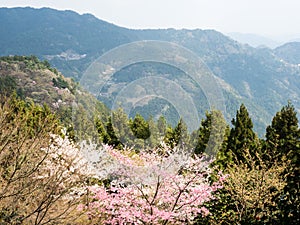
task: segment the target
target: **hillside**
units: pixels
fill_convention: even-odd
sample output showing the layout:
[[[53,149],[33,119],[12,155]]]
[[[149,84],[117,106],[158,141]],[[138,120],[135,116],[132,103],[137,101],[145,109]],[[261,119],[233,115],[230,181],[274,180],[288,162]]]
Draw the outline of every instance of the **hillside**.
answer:
[[[3,94],[9,95],[15,92],[22,99],[29,103],[32,102],[41,106],[45,104],[50,107],[51,111],[55,113],[67,129],[71,132],[70,135],[75,135],[81,138],[79,133],[83,129],[79,126],[85,126],[86,129],[94,126],[93,118],[105,118],[108,113],[108,109],[90,94],[86,92],[72,79],[66,78],[59,72],[55,69],[51,67],[47,61],[40,62],[35,56],[15,56],[13,57],[0,57],[0,93]],[[90,133],[91,137],[97,133]]]
[[[274,51],[276,55],[284,60],[289,63],[294,64],[300,64],[300,39],[299,42],[293,42],[287,43],[275,49]]]
[[[42,59],[47,59],[55,67],[67,76],[79,81],[83,73],[93,61],[104,53],[117,46],[135,41],[148,40],[155,40],[173,42],[183,46],[198,55],[216,76],[222,87],[229,119],[233,117],[240,103],[244,102],[248,109],[254,121],[256,131],[262,134],[267,124],[269,124],[273,115],[290,99],[299,113],[300,106],[300,67],[296,64],[297,56],[288,52],[284,54],[279,54],[280,47],[275,50],[265,48],[259,49],[241,44],[214,30],[182,30],[168,29],[146,30],[133,30],[124,28],[108,23],[88,14],[80,15],[71,11],[61,11],[45,8],[40,9],[24,8],[0,8],[0,15],[1,22],[0,29],[3,34],[0,38],[0,49],[1,55],[36,55]],[[169,73],[167,68],[163,73]]]

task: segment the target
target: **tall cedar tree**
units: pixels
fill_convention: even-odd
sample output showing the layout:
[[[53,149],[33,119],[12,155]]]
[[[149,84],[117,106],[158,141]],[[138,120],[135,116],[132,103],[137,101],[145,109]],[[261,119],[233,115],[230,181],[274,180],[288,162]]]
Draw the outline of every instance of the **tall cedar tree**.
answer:
[[[103,141],[104,143],[115,147],[116,148],[121,149],[123,146],[121,141],[120,143],[120,141],[116,135],[112,122],[112,118],[110,117],[109,116],[108,121],[106,124],[106,135],[104,137]]]
[[[296,150],[299,149],[299,144],[300,132],[298,126],[298,120],[296,114],[296,112],[292,104],[288,102],[288,105],[283,107],[281,111],[277,112],[275,116],[272,121],[271,125],[267,127],[266,134],[266,139],[267,149],[268,153],[274,157],[279,159],[290,154],[295,157]]]
[[[160,134],[157,124],[152,116],[150,116],[150,117],[147,122],[148,122],[150,134],[149,138],[145,141],[147,143],[145,143],[147,147],[153,148],[159,145],[160,141],[162,140],[162,136]]]
[[[187,127],[185,123],[182,118],[181,118],[178,123],[174,129],[170,126],[167,127],[164,139],[164,142],[170,146],[172,148],[174,148],[176,146],[185,147],[189,147],[190,143],[190,138],[188,132]]]
[[[160,116],[157,122],[157,126],[160,136],[164,136],[166,132],[167,126],[167,122],[165,118],[163,117],[165,116]]]
[[[131,121],[130,122],[130,127],[135,137],[139,139],[144,139],[144,140],[149,138],[151,134],[150,131],[149,127],[149,123],[139,114],[136,114],[135,118]]]
[[[282,175],[286,177],[287,181],[287,184],[284,190],[284,194],[280,197],[279,204],[282,210],[280,221],[284,224],[300,224],[300,204],[299,197],[300,181],[299,183],[300,177],[299,169],[300,161],[299,157],[300,151],[300,131],[298,127],[298,121],[295,109],[291,103],[288,103],[288,105],[283,107],[275,116],[272,121],[271,125],[267,127],[266,136],[266,153],[271,156],[271,163],[275,160],[281,161],[285,159],[290,161],[289,165]]]
[[[201,154],[205,152],[209,155],[214,156],[224,147],[226,138],[226,131],[227,125],[225,120],[221,112],[216,110],[212,110],[211,112],[206,112],[206,118],[201,121],[201,123],[200,127],[197,132],[198,134],[196,146],[194,152],[197,154]]]
[[[258,139],[256,135],[253,130],[253,124],[248,112],[247,109],[244,104],[242,104],[237,112],[236,117],[236,118],[232,120],[232,124],[233,126],[230,132],[230,135],[228,141],[227,151],[231,152],[235,155],[237,160],[240,161],[244,161],[245,157],[245,149],[248,149],[251,155],[255,155],[255,151],[257,150],[258,146]]]

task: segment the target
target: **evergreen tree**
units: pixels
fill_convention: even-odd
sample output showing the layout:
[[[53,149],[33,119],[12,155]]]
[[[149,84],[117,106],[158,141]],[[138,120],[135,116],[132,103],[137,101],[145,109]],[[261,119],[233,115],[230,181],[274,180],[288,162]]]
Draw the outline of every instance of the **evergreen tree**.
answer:
[[[231,164],[234,162],[233,157],[234,159],[232,152],[230,151],[228,151],[228,140],[230,133],[230,129],[228,125],[227,125],[224,132],[224,138],[220,148],[218,151],[216,155],[216,159],[213,164],[216,165],[218,165],[218,168],[223,171]]]
[[[228,139],[228,143],[227,150],[232,152],[236,157],[238,161],[242,160],[242,162],[245,158],[245,149],[248,149],[251,155],[255,156],[255,151],[257,151],[258,145],[258,139],[256,135],[253,130],[253,124],[248,112],[247,109],[244,104],[242,104],[237,112],[236,117],[236,118],[232,120],[232,124],[233,126],[230,132],[229,138]]]
[[[175,141],[177,144],[178,145],[182,147],[190,147],[190,137],[188,131],[187,125],[185,123],[181,117],[177,125],[174,130],[175,134]]]
[[[117,136],[119,140],[123,145],[130,146],[130,147],[134,146],[134,140],[136,139],[130,127],[130,122],[127,115],[126,114],[122,108],[118,108],[118,109],[112,112],[111,123],[112,121],[114,131]]]
[[[108,143],[110,139],[110,138],[107,132],[106,131],[105,127],[103,123],[100,119],[96,119],[95,124],[96,122],[96,128],[98,132],[99,136],[100,143],[103,143],[108,144]]]
[[[144,139],[144,140],[149,138],[151,133],[150,134],[149,124],[140,114],[136,114],[135,119],[134,117],[133,121],[130,121],[130,127],[135,137],[139,139]]]
[[[1,75],[0,78],[0,91],[1,95],[9,96],[13,94],[14,91],[16,91],[17,84],[16,83],[16,79],[10,76]]]
[[[167,123],[165,118],[163,117],[165,116],[160,116],[157,122],[157,126],[160,136],[163,136],[161,137],[165,136],[165,135],[167,128]]]
[[[99,136],[96,128],[94,120],[87,110],[85,110],[83,105],[78,104],[78,106],[72,108],[72,125],[73,123],[72,131],[74,138],[77,142],[84,140],[91,140],[94,142],[98,141],[98,136]]]
[[[108,121],[106,124],[106,135],[103,136],[103,142],[109,145],[113,146],[117,148],[122,148],[123,146],[122,142],[120,142],[120,141],[116,135],[114,129],[112,122],[111,116],[110,118],[109,116]]]
[[[280,162],[283,160],[289,160],[289,165],[284,172],[282,176],[286,177],[287,181],[287,185],[284,189],[284,193],[279,199],[279,204],[282,210],[280,221],[284,224],[300,224],[300,200],[299,202],[300,176],[299,169],[300,161],[299,157],[300,153],[300,131],[298,127],[298,121],[295,109],[289,101],[288,105],[283,107],[275,116],[272,121],[271,125],[267,127],[266,136],[266,154],[270,157],[271,163],[276,160]]]
[[[267,152],[275,158],[279,159],[292,153],[299,147],[299,141],[300,135],[298,125],[298,120],[296,114],[296,112],[292,104],[288,102],[288,105],[283,107],[281,111],[277,112],[275,116],[272,121],[271,125],[267,127],[266,134],[266,138]]]
[[[187,127],[185,123],[182,118],[181,118],[178,123],[174,129],[170,126],[167,127],[165,136],[164,140],[166,144],[167,144],[172,148],[179,145],[179,146],[184,147],[190,147],[190,137],[188,133]]]
[[[212,110],[210,113],[206,111],[206,118],[201,121],[201,125],[197,133],[198,133],[197,141],[195,149],[195,153],[197,154],[201,154],[205,152],[209,155],[214,156],[222,149],[223,143],[225,139],[226,129],[227,125],[225,120],[221,112],[216,110]]]
[[[152,148],[153,148],[157,147],[162,139],[162,134],[161,136],[157,125],[157,124],[154,120],[152,116],[151,116],[148,121],[149,127],[151,133],[150,137],[146,140],[147,147]]]

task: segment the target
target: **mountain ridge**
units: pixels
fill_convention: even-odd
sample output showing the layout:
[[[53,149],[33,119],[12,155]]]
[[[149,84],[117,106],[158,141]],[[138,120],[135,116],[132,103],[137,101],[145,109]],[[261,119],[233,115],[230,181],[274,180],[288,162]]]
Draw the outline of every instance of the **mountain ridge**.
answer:
[[[143,40],[152,40],[173,42],[186,48],[198,55],[217,77],[226,89],[223,90],[226,100],[229,117],[233,117],[240,103],[244,102],[248,108],[258,132],[262,133],[266,125],[270,123],[272,117],[289,99],[295,106],[296,110],[300,113],[300,92],[299,88],[300,66],[287,59],[288,55],[284,58],[275,50],[264,48],[256,48],[237,42],[217,31],[196,29],[192,30],[184,29],[149,29],[137,30],[124,28],[101,20],[90,14],[81,15],[72,11],[62,11],[46,8],[39,9],[25,8],[0,8],[0,16],[1,22],[0,29],[4,35],[0,39],[0,55],[36,55],[42,59],[48,59],[50,63],[61,71],[65,75],[79,81],[82,75],[91,63],[106,52],[120,45]]]

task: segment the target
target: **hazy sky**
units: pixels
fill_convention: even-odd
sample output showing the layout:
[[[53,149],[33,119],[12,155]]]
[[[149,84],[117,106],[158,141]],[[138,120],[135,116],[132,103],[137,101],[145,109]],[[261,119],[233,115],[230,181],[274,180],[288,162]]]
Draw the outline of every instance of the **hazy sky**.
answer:
[[[49,7],[59,9],[68,9],[76,11],[80,13],[91,13],[100,19],[122,26],[130,28],[187,28],[214,29],[225,33],[232,32],[253,33],[270,36],[286,36],[294,34],[300,35],[300,0],[0,0],[0,7],[7,7],[26,6],[39,7]]]

